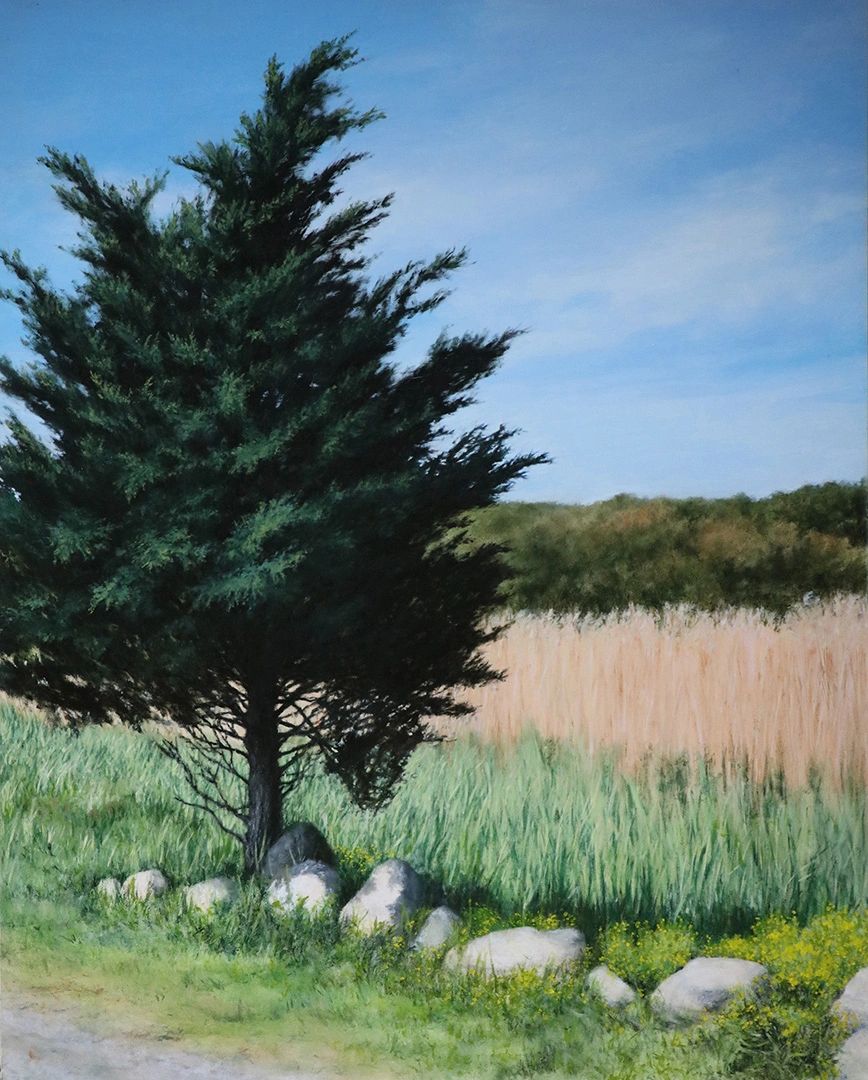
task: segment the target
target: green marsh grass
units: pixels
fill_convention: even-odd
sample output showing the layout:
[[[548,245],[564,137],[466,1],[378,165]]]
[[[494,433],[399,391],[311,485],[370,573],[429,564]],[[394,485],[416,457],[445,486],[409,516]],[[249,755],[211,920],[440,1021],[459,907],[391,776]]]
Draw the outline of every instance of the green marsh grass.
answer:
[[[686,920],[701,933],[736,932],[769,913],[794,913],[803,921],[831,907],[858,907],[868,895],[865,790],[855,785],[837,792],[818,783],[790,791],[780,780],[757,784],[738,772],[724,778],[702,765],[648,763],[638,774],[621,772],[614,757],[584,754],[573,745],[549,744],[530,734],[513,747],[499,748],[470,739],[419,749],[393,802],[377,816],[354,808],[337,781],[314,774],[287,800],[286,820],[311,819],[343,851],[352,880],[364,873],[365,859],[353,868],[352,851],[407,858],[458,903],[472,899],[500,910],[571,912],[588,928],[623,920]],[[8,701],[0,703],[2,870],[7,890],[34,896],[47,895],[60,881],[71,890],[86,890],[104,875],[122,877],[145,866],[160,866],[173,882],[193,881],[218,874],[240,875],[240,852],[209,818],[177,803],[175,794],[186,794],[181,777],[156,748],[153,737],[119,728],[85,729],[78,735],[50,726]]]

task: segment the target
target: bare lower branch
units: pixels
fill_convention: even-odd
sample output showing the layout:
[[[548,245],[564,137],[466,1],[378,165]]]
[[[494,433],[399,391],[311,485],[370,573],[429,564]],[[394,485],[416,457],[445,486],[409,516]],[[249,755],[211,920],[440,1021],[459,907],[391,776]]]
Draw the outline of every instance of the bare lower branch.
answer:
[[[197,741],[192,745],[191,749],[209,763],[213,769],[217,769],[227,772],[246,785],[248,777],[234,764],[233,758],[235,754],[246,759],[247,755],[233,747],[224,746],[218,743],[210,743],[203,741]]]
[[[209,814],[215,821],[218,826],[221,830],[235,839],[240,843],[244,843],[244,835],[226,825],[215,810],[203,801],[201,804],[188,801],[177,795],[174,795],[175,800],[184,805],[193,809],[203,811]]]
[[[220,821],[217,812],[230,814],[242,823],[246,821],[245,815],[227,798],[218,781],[216,769],[204,770],[201,778],[212,784],[215,794],[211,794],[201,786],[200,778],[195,774],[189,762],[185,760],[178,747],[174,744],[164,741],[157,744],[163,754],[179,766],[189,787],[200,800],[216,820]],[[220,822],[225,831],[236,834]],[[179,801],[184,802],[179,796]]]

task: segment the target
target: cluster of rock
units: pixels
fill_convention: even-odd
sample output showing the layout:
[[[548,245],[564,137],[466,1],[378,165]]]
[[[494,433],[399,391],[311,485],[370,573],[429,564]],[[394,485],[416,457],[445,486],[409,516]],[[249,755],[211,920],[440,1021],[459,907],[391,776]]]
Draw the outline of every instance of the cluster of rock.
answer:
[[[342,886],[333,851],[317,828],[308,823],[296,824],[270,848],[262,868],[268,881],[267,899],[277,911],[287,913],[301,908],[313,914],[339,899]],[[586,946],[584,935],[576,929],[539,930],[528,926],[491,932],[448,951],[443,961],[447,968],[498,977],[520,969],[542,972],[565,968],[581,960]],[[723,1008],[736,994],[753,995],[767,978],[767,969],[759,963],[727,957],[704,957],[693,959],[660,983],[649,999],[653,1011],[670,1023],[686,1023]],[[399,930],[424,906],[426,891],[423,880],[407,861],[391,858],[375,867],[364,884],[340,911],[340,922],[364,934],[383,929]],[[841,1066],[847,1080],[868,1080],[868,967],[857,974],[836,1003],[836,1010],[857,1028],[842,1051]],[[150,869],[133,874],[122,883],[113,878],[100,881],[96,889],[109,900],[124,898],[146,900],[163,894],[169,885],[161,871]],[[610,1008],[624,1008],[637,1000],[636,990],[603,965],[591,970],[586,981],[591,992]],[[185,888],[186,905],[206,913],[217,905],[234,903],[240,894],[237,883],[219,876]],[[410,944],[412,950],[446,946],[462,920],[448,906],[434,908]]]
[[[749,961],[726,957],[700,957],[692,960],[660,983],[649,999],[651,1008],[663,1019],[671,1023],[682,1023],[700,1019],[704,1014],[721,1010],[738,994],[748,996],[756,993],[767,976],[767,970],[763,965]],[[605,967],[596,967],[588,976],[589,987],[606,1004],[614,1008],[626,1006],[636,1000],[636,991]]]
[[[148,869],[132,874],[122,884],[117,878],[108,878],[100,880],[96,887],[99,894],[109,901],[124,899],[145,901],[162,895],[169,889],[169,884],[164,874],[158,869]],[[230,879],[222,877],[216,877],[185,888],[185,900],[188,906],[206,912],[210,911],[216,904],[233,904],[240,894],[239,884]]]
[[[263,873],[270,881],[266,898],[278,911],[287,912],[301,908],[315,914],[327,903],[336,903],[343,885],[335,866],[335,856],[322,834],[310,823],[301,823],[294,826],[269,849],[263,864]],[[424,904],[426,891],[423,880],[407,861],[391,859],[376,866],[364,884],[341,910],[340,921],[345,925],[353,925],[359,932],[370,933],[377,929],[400,929]],[[447,907],[433,910],[410,947],[438,947],[445,942],[459,921],[458,916]]]

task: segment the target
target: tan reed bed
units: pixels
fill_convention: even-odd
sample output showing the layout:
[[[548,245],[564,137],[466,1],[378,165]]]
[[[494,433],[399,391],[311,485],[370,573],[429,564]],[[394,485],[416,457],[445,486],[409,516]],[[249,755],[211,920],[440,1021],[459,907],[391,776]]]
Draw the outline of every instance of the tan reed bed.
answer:
[[[781,768],[790,784],[803,785],[816,765],[829,780],[868,779],[868,601],[859,597],[843,597],[819,606],[795,610],[777,628],[765,613],[739,609],[711,615],[676,606],[659,615],[636,609],[600,618],[519,616],[502,638],[487,649],[492,664],[507,674],[506,680],[466,694],[477,713],[460,725],[488,739],[511,742],[529,725],[548,738],[575,740],[588,747],[619,746],[626,766],[634,767],[649,753],[703,755],[718,765],[746,760],[757,779]]]

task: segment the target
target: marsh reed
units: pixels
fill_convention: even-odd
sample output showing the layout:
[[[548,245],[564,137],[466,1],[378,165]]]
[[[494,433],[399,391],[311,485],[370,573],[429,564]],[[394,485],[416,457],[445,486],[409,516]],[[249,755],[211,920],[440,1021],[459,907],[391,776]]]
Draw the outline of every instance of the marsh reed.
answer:
[[[487,649],[492,665],[506,673],[506,679],[465,695],[477,711],[459,727],[498,742],[514,742],[526,727],[562,742],[576,741],[591,749],[618,746],[629,769],[649,755],[700,755],[717,765],[745,762],[758,780],[781,769],[790,784],[803,785],[816,767],[836,783],[847,777],[868,780],[868,601],[851,595],[814,607],[799,608],[777,623],[762,612],[734,608],[713,615],[673,606],[659,614],[635,608],[601,617],[547,617],[519,615],[504,635]],[[452,733],[457,725],[446,723],[441,728]]]

